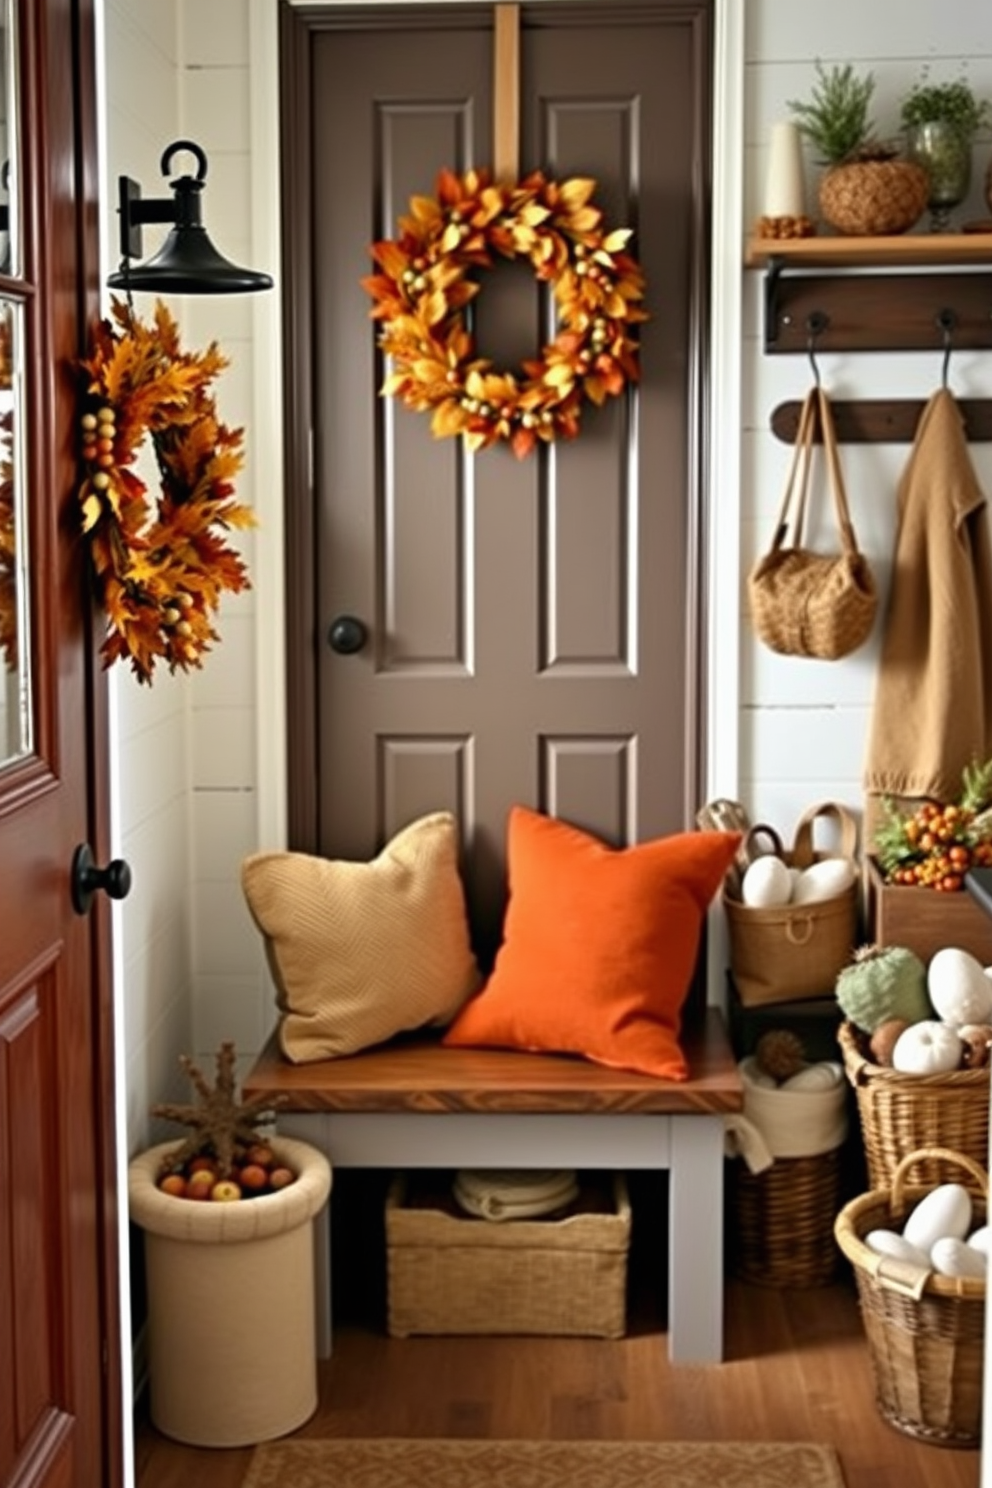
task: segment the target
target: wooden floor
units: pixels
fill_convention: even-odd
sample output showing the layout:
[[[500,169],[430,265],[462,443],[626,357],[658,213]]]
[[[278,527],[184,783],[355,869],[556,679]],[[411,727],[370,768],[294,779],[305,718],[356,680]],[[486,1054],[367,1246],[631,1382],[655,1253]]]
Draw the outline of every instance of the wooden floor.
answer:
[[[423,1437],[769,1440],[812,1440],[833,1443],[839,1451],[848,1488],[980,1488],[979,1452],[921,1445],[888,1426],[875,1411],[867,1352],[852,1281],[846,1276],[828,1288],[784,1292],[728,1281],[726,1305],[726,1361],[718,1365],[674,1368],[667,1360],[663,1307],[649,1276],[653,1238],[650,1217],[644,1219],[641,1244],[632,1250],[627,1337],[617,1342],[556,1338],[389,1338],[385,1332],[382,1287],[357,1274],[348,1275],[349,1257],[336,1249],[335,1291],[339,1315],[333,1359],[320,1365],[320,1404],[314,1418],[297,1434],[303,1437]],[[240,1488],[252,1450],[196,1450],[168,1441],[140,1418],[136,1428],[136,1488]]]

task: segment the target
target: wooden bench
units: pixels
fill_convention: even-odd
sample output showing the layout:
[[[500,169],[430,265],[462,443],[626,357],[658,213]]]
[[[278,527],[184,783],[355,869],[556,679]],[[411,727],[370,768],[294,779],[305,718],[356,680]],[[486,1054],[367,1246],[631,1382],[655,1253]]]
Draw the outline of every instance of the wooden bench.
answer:
[[[719,1362],[723,1349],[723,1223],[724,1115],[742,1109],[742,1087],[721,1014],[711,1007],[682,1038],[692,1078],[682,1084],[614,1070],[575,1058],[506,1051],[443,1048],[432,1038],[405,1040],[345,1058],[295,1065],[284,1059],[273,1036],[243,1083],[244,1096],[281,1097],[277,1130],[313,1144],[337,1167],[392,1168],[525,1167],[669,1171],[668,1329],[670,1359],[680,1363]],[[318,1352],[321,1358],[331,1354],[330,1223],[325,1209],[317,1239]]]

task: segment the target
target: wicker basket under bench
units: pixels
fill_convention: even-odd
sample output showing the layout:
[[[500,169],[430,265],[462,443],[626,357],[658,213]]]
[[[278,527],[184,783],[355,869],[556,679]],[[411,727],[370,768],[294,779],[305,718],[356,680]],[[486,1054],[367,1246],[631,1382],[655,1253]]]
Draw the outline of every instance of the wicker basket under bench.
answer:
[[[388,1330],[395,1337],[419,1334],[592,1336],[618,1339],[625,1333],[627,1265],[631,1230],[631,1210],[623,1175],[584,1174],[579,1193],[559,1214],[497,1222],[465,1214],[451,1193],[451,1174],[415,1179],[400,1173],[390,1186],[385,1209],[388,1288]]]
[[[671,1082],[603,1067],[577,1058],[503,1051],[444,1048],[433,1038],[409,1039],[342,1059],[293,1066],[281,1056],[274,1036],[243,1083],[244,1097],[279,1098],[278,1129],[324,1150],[333,1166],[388,1169],[533,1168],[621,1171],[638,1169],[668,1171],[668,1349],[673,1362],[719,1362],[723,1351],[723,1248],[724,1114],[742,1110],[743,1088],[721,1014],[712,1008],[682,1034],[691,1079]],[[322,1357],[330,1353],[329,1244],[317,1244],[323,1271],[318,1275],[318,1345]]]

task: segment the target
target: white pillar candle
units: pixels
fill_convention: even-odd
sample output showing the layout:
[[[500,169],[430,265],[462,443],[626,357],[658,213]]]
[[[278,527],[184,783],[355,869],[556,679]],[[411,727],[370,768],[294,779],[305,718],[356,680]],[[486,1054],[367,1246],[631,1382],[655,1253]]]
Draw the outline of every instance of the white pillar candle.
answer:
[[[770,217],[803,215],[805,208],[805,194],[800,133],[797,125],[790,122],[779,122],[772,125],[765,197],[765,214]]]

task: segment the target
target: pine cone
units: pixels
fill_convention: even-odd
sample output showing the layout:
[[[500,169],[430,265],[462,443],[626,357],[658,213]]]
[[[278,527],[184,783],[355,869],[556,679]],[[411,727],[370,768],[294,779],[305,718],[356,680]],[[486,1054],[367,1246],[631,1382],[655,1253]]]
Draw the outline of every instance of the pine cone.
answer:
[[[755,1056],[758,1066],[768,1075],[780,1082],[799,1072],[806,1063],[806,1054],[802,1041],[793,1033],[787,1030],[771,1030],[761,1036],[756,1045]]]

